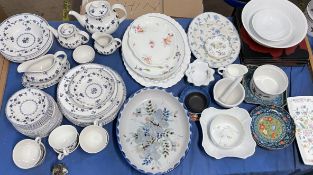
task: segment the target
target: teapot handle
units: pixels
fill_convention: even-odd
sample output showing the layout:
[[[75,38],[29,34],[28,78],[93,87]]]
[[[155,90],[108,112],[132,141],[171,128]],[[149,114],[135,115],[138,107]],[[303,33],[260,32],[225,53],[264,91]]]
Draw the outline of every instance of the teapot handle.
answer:
[[[57,51],[54,55],[55,57],[60,58],[61,58],[63,62],[66,60],[67,60],[67,54],[63,51]]]
[[[87,33],[84,31],[79,31],[79,34],[83,36],[83,44],[85,44],[89,41],[89,37],[88,33]]]
[[[124,16],[120,18],[119,19],[119,23],[121,23],[125,20],[127,16],[127,12],[124,6],[125,5],[119,4],[115,4],[112,6],[112,10],[119,9],[123,11],[124,12]]]

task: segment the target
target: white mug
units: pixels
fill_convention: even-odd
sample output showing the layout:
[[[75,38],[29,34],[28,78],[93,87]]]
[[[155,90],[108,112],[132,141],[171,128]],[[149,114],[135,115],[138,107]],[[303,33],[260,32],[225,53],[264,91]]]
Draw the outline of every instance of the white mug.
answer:
[[[80,134],[79,138],[80,146],[85,152],[90,153],[97,153],[103,150],[107,145],[109,140],[109,136],[107,131],[99,124],[98,120],[96,120],[93,125],[88,126],[84,128]]]
[[[15,164],[17,166],[22,169],[29,169],[37,166],[41,164],[45,158],[46,152],[45,146],[42,144],[41,140],[38,136],[35,140],[29,139],[25,139],[17,143],[14,148],[12,153],[12,157]]]
[[[71,125],[61,125],[53,130],[50,134],[48,140],[49,144],[54,150],[54,151],[58,153],[58,159],[61,160],[66,156],[73,152],[78,146],[79,145],[78,138],[79,135],[76,129],[76,128]]]
[[[283,93],[288,88],[289,80],[288,82],[288,77],[284,71],[280,68],[276,66],[272,65],[262,65],[257,68],[254,72],[252,79],[250,82],[250,87],[253,93],[258,97],[265,100],[271,100],[275,98],[279,95]]]
[[[244,65],[238,64],[231,64],[225,67],[222,67],[218,68],[218,73],[224,77],[222,78],[229,78],[233,79],[233,80],[238,78],[242,79],[244,74],[246,74],[248,72],[248,68]]]

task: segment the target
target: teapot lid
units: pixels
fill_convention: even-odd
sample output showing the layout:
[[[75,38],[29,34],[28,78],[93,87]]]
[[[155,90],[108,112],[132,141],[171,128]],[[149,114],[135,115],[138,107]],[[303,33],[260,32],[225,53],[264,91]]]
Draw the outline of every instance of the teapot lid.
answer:
[[[60,36],[61,35],[63,37],[71,37],[76,31],[76,26],[72,24],[67,23],[63,23],[65,24],[61,24],[58,28],[58,32]]]
[[[100,18],[107,15],[109,13],[110,5],[107,1],[95,1],[88,3],[86,6],[86,13],[91,16],[96,18]]]

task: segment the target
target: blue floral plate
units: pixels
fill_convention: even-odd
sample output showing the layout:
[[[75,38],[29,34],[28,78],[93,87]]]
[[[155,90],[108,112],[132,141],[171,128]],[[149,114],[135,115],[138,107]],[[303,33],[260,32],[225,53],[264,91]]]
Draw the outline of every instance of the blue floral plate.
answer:
[[[285,106],[287,103],[287,99],[288,89],[282,94],[281,94],[274,99],[272,100],[265,100],[258,97],[254,94],[250,87],[250,81],[252,80],[253,74],[256,69],[259,66],[251,65],[246,65],[248,68],[248,73],[245,74],[243,78],[242,83],[244,87],[245,91],[245,97],[244,101],[247,103],[263,105],[270,105],[281,106]]]
[[[250,116],[252,117],[251,128],[252,135],[258,145],[265,148],[272,150],[281,149],[286,147],[294,141],[295,137],[295,124],[289,113],[281,107],[273,106],[259,106],[251,111]]]
[[[166,92],[165,90],[154,88],[145,88],[140,90],[130,97],[123,107],[118,118],[116,131],[119,145],[119,147],[129,164],[142,173],[159,174],[167,173],[177,167],[186,155],[190,147],[191,133],[191,127],[187,113],[180,101],[170,93]]]

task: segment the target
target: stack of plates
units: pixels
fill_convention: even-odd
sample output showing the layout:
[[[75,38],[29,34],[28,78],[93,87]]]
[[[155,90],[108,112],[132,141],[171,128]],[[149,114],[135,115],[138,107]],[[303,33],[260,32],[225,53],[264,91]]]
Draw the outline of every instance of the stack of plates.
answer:
[[[174,19],[162,14],[151,13],[142,16],[138,18],[129,26],[124,35],[122,43],[122,54],[125,67],[131,76],[139,83],[144,86],[156,86],[165,88],[170,87],[177,83],[184,75],[184,73],[190,61],[190,51],[188,46],[186,33],[183,29]]]
[[[308,27],[306,19],[304,15],[300,9],[295,5],[287,0],[252,0],[245,6],[242,12],[242,22],[244,27],[252,39],[258,43],[264,46],[274,48],[288,48],[296,45],[302,41],[306,35]]]
[[[212,12],[206,12],[195,17],[189,26],[188,31],[188,39],[190,47],[192,51],[196,58],[208,63],[210,67],[215,68],[226,66],[234,62],[237,58],[239,54],[240,50],[240,39],[237,31],[232,22],[225,17],[219,14]]]
[[[102,124],[106,124],[114,120],[118,112],[126,97],[126,87],[121,77],[114,71],[108,67],[97,64],[85,64],[73,68],[66,74],[59,83],[57,93],[57,99],[61,110],[65,117],[74,124],[80,126],[87,126],[93,124],[96,119]]]
[[[47,53],[51,47],[53,43],[53,34],[47,29],[48,23],[47,21],[39,16],[32,14],[27,13],[23,13],[12,16],[5,20],[0,24],[0,51],[2,55],[10,61],[19,63],[36,58],[43,55]]]
[[[6,115],[8,119],[12,124],[16,130],[25,135],[33,138],[38,137],[45,137],[55,128],[61,124],[63,117],[59,110],[58,106],[52,97],[48,94],[38,89],[27,88],[19,91],[12,95],[8,101],[6,107]]]

